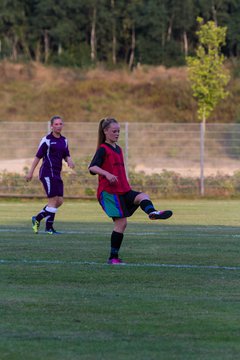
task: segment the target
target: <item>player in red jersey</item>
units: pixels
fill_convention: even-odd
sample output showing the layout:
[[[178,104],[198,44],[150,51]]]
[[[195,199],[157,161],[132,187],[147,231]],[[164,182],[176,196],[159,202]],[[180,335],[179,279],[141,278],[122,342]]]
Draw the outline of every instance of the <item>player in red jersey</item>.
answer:
[[[148,215],[151,220],[162,219],[166,219],[172,216],[172,210],[167,210],[157,211],[154,207],[148,195],[144,193],[132,190],[126,175],[122,150],[117,144],[120,132],[120,124],[113,118],[105,118],[100,121],[98,132],[98,148],[89,166],[90,173],[94,175],[98,174],[99,178],[97,194],[98,201],[107,215],[113,219],[114,223],[114,227],[111,236],[111,246],[110,255],[108,261],[109,264],[121,264],[122,260],[118,256],[119,251],[127,224],[127,217],[129,217],[136,211],[139,206]]]

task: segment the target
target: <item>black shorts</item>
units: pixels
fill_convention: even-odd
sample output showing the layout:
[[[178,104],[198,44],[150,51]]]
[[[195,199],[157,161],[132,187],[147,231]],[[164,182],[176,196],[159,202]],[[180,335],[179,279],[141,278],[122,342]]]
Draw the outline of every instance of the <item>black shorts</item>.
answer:
[[[49,198],[57,196],[63,197],[64,188],[62,179],[61,178],[47,177],[42,177],[44,178],[40,178],[47,196]]]
[[[104,211],[109,217],[114,218],[121,218],[130,217],[136,211],[139,206],[134,204],[134,201],[136,197],[136,196],[141,193],[133,190],[130,190],[130,191],[124,194],[119,195],[117,194],[111,194],[105,191],[102,192],[100,196],[99,202],[102,207]]]

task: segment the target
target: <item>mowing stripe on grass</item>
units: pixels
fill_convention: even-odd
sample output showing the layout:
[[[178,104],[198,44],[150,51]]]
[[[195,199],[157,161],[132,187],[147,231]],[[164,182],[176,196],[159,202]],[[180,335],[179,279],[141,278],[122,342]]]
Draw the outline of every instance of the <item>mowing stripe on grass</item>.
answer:
[[[209,237],[217,237],[215,236],[222,237],[240,237],[240,234],[231,234],[227,232],[226,233],[222,233],[223,228],[218,228],[213,229],[214,233],[211,233],[211,229],[205,230],[207,229],[198,229],[194,228],[194,232],[190,229],[179,230],[178,237],[185,236],[189,233],[195,237],[205,236],[207,232]],[[140,236],[144,236],[153,235],[159,236],[159,234],[163,234],[165,232],[169,232],[176,231],[176,228],[172,227],[165,227],[159,229],[159,231],[155,232],[154,231],[150,232],[136,232],[126,231],[126,235]],[[33,233],[33,232],[25,229],[13,228],[6,228],[4,229],[0,229],[0,233],[12,233],[31,234],[35,236],[42,235],[49,235],[44,231],[39,231],[38,235]],[[85,231],[77,230],[61,231],[58,235],[75,235],[73,234],[80,235],[84,235],[105,234],[107,231]],[[220,233],[216,234],[216,230],[220,230]],[[197,234],[196,230],[201,230]],[[226,230],[226,228],[223,229]]]
[[[238,271],[240,270],[240,266],[229,266],[207,265],[202,265],[180,264],[168,264],[146,263],[122,263],[113,267],[119,266],[136,267],[142,267],[165,268],[173,268],[196,269],[202,269],[223,270],[233,270]],[[53,260],[36,260],[18,259],[16,260],[0,259],[0,264],[17,264],[36,265],[40,265],[44,264],[51,265],[82,265],[105,266],[111,267],[113,266],[106,263],[102,263],[87,261],[75,261]]]

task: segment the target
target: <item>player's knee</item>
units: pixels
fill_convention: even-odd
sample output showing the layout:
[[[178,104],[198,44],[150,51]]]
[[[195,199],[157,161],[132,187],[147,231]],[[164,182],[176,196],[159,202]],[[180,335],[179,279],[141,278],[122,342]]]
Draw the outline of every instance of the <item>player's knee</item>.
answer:
[[[58,207],[59,207],[63,204],[64,200],[63,199],[58,199],[57,206]]]
[[[149,196],[148,195],[144,193],[141,193],[137,195],[134,202],[136,204],[140,204],[141,201],[145,200],[149,200]]]
[[[115,221],[114,228],[115,231],[118,232],[123,233],[125,230],[127,226],[127,219],[123,218],[125,219],[118,220],[120,221]]]

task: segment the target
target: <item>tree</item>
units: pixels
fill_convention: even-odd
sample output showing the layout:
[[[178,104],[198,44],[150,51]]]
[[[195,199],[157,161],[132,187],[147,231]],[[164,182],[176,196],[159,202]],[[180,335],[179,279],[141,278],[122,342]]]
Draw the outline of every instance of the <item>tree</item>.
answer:
[[[32,24],[34,36],[35,44],[35,58],[40,61],[43,57],[43,60],[46,64],[48,62],[52,52],[54,37],[54,32],[56,32],[57,25],[61,21],[64,16],[64,8],[60,5],[58,0],[37,0],[35,6],[34,11],[34,15],[31,20],[32,20]]]
[[[229,76],[223,65],[224,61],[224,57],[221,53],[221,46],[225,44],[226,33],[227,29],[226,27],[217,27],[214,21],[208,21],[205,25],[202,18],[198,18],[197,20],[200,25],[200,28],[197,34],[199,38],[199,44],[196,53],[196,57],[187,57],[186,59],[188,67],[188,73],[191,84],[193,95],[196,99],[198,104],[198,117],[201,122],[202,120],[201,163],[201,194],[204,195],[204,147],[205,125],[206,121],[220,100],[224,99],[228,93],[224,90],[229,80]]]
[[[196,52],[196,57],[187,57],[186,60],[187,61],[189,78],[192,84],[193,96],[197,99],[198,105],[198,115],[199,119],[205,122],[220,100],[225,98],[227,95],[225,88],[229,80],[229,76],[223,66],[224,60],[224,56],[220,53],[221,46],[225,44],[226,32],[226,27],[217,27],[213,21],[209,21],[204,25],[202,18],[197,18],[200,25],[200,29],[197,33],[199,40],[199,45]]]
[[[136,60],[137,38],[139,24],[140,22],[140,12],[142,8],[143,4],[143,0],[131,0],[129,1],[123,0],[120,3],[118,10],[119,12],[121,8],[121,32],[119,36],[119,42],[122,44],[119,47],[119,52],[122,58],[128,65],[129,69],[132,69],[137,61]]]
[[[5,48],[10,48],[10,59],[17,61],[19,60],[19,55],[24,54],[26,58],[30,59],[29,49],[27,43],[28,21],[26,13],[28,9],[28,4],[26,0],[24,2],[20,0],[8,0],[0,2],[0,30],[1,38],[5,44]]]
[[[166,43],[166,37],[168,21],[167,20],[167,11],[165,5],[164,0],[149,0],[147,3],[143,4],[141,9],[138,21],[137,34],[137,49],[136,53],[138,62],[150,64],[156,64],[163,63],[164,59]]]

